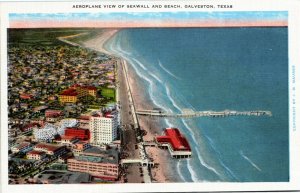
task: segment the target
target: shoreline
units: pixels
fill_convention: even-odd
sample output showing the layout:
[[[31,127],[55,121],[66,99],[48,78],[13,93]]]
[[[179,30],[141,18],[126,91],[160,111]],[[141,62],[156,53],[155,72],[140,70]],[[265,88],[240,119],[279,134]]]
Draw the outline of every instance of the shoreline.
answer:
[[[170,177],[173,174],[169,175],[170,169],[168,172],[169,164],[169,152],[155,147],[146,147],[145,149],[150,158],[152,158],[154,163],[159,163],[158,167],[151,168],[151,174],[154,182],[162,183],[167,182],[171,182]],[[136,74],[133,68],[125,62],[124,63],[128,70],[128,78],[132,93],[132,95],[136,109],[150,109],[154,107],[153,101],[147,100],[146,94],[140,94],[148,91],[135,79],[139,77]],[[106,54],[115,56],[115,54],[110,52],[106,50],[104,45],[119,31],[115,29],[111,30],[106,29],[105,32],[87,41],[82,44],[86,47]],[[150,117],[144,117],[138,116],[138,121],[141,129],[146,131],[147,133],[143,138],[144,141],[149,141],[154,139],[155,135],[160,134],[161,130],[159,127],[159,123],[153,120],[149,121]],[[128,100],[128,98],[124,99],[125,98],[120,98],[120,100]],[[121,60],[125,60],[125,59],[117,55]]]

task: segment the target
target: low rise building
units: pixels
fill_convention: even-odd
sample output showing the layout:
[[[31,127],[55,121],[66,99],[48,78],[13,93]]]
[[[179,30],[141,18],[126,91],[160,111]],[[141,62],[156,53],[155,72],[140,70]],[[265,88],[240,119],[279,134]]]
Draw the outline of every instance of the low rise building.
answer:
[[[20,152],[25,153],[33,149],[33,147],[31,143],[27,142],[23,142],[21,143],[16,145],[12,147],[11,148],[12,153],[18,153]]]
[[[73,184],[86,183],[90,183],[92,179],[90,175],[86,173],[76,172],[63,171],[51,170],[46,170],[42,172],[37,174],[32,180],[34,183],[53,184]]]
[[[49,144],[44,143],[40,143],[34,146],[34,150],[38,151],[42,151],[49,155],[55,156],[57,157],[62,155],[66,153],[66,148],[65,146],[61,146]]]
[[[41,160],[45,158],[46,157],[46,153],[42,151],[37,151],[33,150],[29,152],[26,154],[26,155],[28,159],[39,160]]]
[[[80,141],[73,146],[73,150],[74,154],[78,155],[78,154],[91,147],[89,143],[88,142]]]
[[[62,135],[64,136],[61,136],[60,142],[62,145],[66,145],[68,147],[72,147],[80,140],[75,136],[68,136]]]
[[[114,181],[118,179],[119,177],[119,155],[117,150],[113,149],[104,150],[97,147],[92,147],[88,149],[87,149],[76,156],[74,158],[68,159],[67,163],[68,165],[68,170],[72,171],[85,172],[89,173],[90,174],[95,177],[101,178],[101,179]]]
[[[53,123],[58,121],[62,119],[63,115],[63,111],[59,110],[46,110],[45,113],[46,120],[47,122],[51,122]]]

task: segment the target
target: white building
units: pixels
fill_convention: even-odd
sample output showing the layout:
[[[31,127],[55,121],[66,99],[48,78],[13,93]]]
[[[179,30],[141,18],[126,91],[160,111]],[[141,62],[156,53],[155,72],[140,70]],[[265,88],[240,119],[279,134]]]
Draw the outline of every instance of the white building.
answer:
[[[57,134],[62,135],[64,135],[65,129],[68,127],[73,127],[77,125],[78,123],[76,119],[64,119],[60,121],[60,126],[55,126],[57,125],[47,123],[43,128],[34,128],[33,130],[33,134],[36,140],[41,141],[50,141],[54,139]]]
[[[93,145],[100,146],[98,145],[112,143],[117,137],[117,129],[119,124],[118,121],[118,115],[117,111],[112,111],[114,112],[102,113],[98,113],[90,117],[90,143]]]

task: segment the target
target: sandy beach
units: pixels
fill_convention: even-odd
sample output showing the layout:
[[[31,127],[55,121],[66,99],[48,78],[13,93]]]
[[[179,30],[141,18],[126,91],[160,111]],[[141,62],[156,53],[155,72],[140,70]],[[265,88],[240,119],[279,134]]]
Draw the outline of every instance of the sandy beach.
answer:
[[[103,32],[99,35],[94,38],[90,39],[83,43],[83,46],[106,54],[111,55],[111,53],[104,49],[104,46],[105,42],[109,40],[114,34],[118,32],[118,30],[117,29],[113,29],[111,30],[103,30]]]
[[[154,163],[159,163],[158,167],[151,169],[152,176],[155,182],[170,182],[168,175],[168,166],[169,153],[167,150],[163,150],[155,147],[147,147],[146,150],[148,155],[153,159]],[[134,101],[136,109],[151,109],[154,107],[151,101],[147,100],[143,93],[147,92],[144,87],[141,86],[136,80],[137,76],[132,68],[128,64],[128,75]],[[118,30],[114,29],[112,30],[106,30],[101,34],[85,42],[83,45],[88,48],[107,54],[111,55],[111,53],[104,48],[104,44],[118,32]],[[158,126],[158,120],[152,120],[150,121],[148,117],[138,117],[140,126],[142,130],[144,130],[148,133],[143,137],[144,141],[150,141],[154,139],[155,135],[158,135],[162,132]],[[122,98],[119,100],[129,100],[126,98]],[[125,81],[124,79],[119,81]],[[119,90],[122,92],[122,89]]]

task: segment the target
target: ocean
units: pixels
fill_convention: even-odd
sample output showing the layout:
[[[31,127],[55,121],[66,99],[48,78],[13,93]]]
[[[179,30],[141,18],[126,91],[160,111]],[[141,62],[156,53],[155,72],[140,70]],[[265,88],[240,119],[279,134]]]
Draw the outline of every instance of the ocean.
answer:
[[[120,30],[106,45],[106,49],[127,60],[130,66],[137,74],[137,81],[147,89],[146,97],[156,106],[168,112],[178,113],[190,109],[197,111],[213,110],[218,111],[229,109],[242,111],[259,110],[268,110],[272,112],[272,116],[241,116],[217,118],[204,117],[180,119],[182,118],[160,118],[161,129],[165,127],[177,127],[188,139],[192,148],[193,155],[191,159],[171,160],[172,168],[177,174],[176,182],[215,182],[219,181],[230,182],[284,182],[289,181],[289,136],[288,113],[288,29],[284,27],[250,28],[244,27],[242,28],[160,28],[126,29]]]

